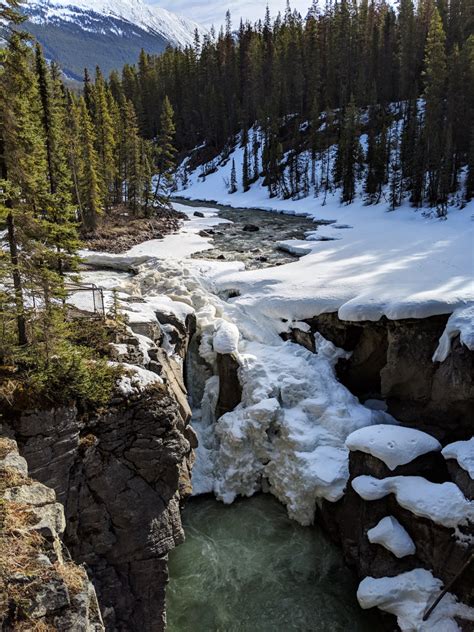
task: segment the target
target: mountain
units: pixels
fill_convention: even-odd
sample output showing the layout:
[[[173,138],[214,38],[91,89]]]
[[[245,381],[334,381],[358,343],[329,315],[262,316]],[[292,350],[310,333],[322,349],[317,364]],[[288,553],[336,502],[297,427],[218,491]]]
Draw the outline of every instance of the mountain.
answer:
[[[92,70],[98,64],[107,75],[112,69],[119,69],[126,63],[135,63],[142,48],[151,53],[162,53],[168,45],[182,46],[192,43],[196,29],[202,33],[204,29],[194,22],[161,8],[148,6],[141,0],[30,0],[24,7],[24,11],[28,18],[26,29],[36,37],[44,47],[46,58],[59,62],[67,77],[81,80],[85,66]]]

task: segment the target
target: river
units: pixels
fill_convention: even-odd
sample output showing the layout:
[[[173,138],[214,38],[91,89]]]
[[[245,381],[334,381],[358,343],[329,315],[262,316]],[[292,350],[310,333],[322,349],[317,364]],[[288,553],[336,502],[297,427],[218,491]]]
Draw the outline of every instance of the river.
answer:
[[[182,512],[187,541],[170,554],[170,583],[166,591],[169,632],[361,632],[383,629],[379,616],[360,610],[355,597],[357,585],[354,577],[344,564],[340,552],[318,527],[303,527],[289,519],[283,506],[271,496],[261,494],[226,506],[209,497],[194,498],[188,504]]]

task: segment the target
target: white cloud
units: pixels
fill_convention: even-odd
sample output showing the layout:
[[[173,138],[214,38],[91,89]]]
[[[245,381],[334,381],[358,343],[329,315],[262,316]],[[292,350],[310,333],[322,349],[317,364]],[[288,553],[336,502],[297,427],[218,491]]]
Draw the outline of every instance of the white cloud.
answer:
[[[224,22],[226,10],[230,10],[232,15],[234,26],[237,26],[241,17],[253,21],[257,20],[264,17],[267,4],[265,1],[251,0],[230,0],[224,3],[219,0],[148,0],[149,3],[154,4],[193,19],[198,22],[209,27],[213,23],[217,28]],[[273,15],[276,15],[280,11],[284,11],[286,6],[286,0],[268,0],[268,4]],[[311,0],[291,0],[291,6],[305,15],[308,9],[311,4]]]

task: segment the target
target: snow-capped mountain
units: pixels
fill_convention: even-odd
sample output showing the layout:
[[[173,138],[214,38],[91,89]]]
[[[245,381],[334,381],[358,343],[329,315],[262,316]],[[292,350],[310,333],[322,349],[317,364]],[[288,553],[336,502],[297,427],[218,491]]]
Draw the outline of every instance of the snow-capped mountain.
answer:
[[[81,78],[85,67],[92,69],[98,64],[106,73],[111,70],[136,61],[142,48],[151,53],[161,53],[168,45],[182,46],[192,43],[196,29],[202,33],[204,29],[194,22],[161,8],[147,5],[141,0],[30,0],[23,8],[28,17],[27,28],[43,44],[47,57],[59,62],[67,75],[77,79]]]

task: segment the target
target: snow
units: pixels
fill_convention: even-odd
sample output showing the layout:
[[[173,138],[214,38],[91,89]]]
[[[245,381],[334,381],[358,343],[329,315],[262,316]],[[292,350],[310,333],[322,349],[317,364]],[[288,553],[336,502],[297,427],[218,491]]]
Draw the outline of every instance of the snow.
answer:
[[[238,349],[240,334],[237,326],[232,323],[225,321],[221,321],[216,324],[216,331],[213,338],[213,347],[215,352],[222,355],[231,354],[238,354]]]
[[[229,161],[204,179],[199,177],[199,171],[190,174],[188,187],[179,194],[194,199],[216,201],[236,207],[253,208],[310,216],[316,221],[325,220],[325,225],[315,226],[315,232],[307,236],[307,241],[281,245],[293,252],[307,255],[298,261],[284,266],[223,276],[220,280],[221,289],[236,289],[242,295],[234,300],[263,320],[304,319],[328,312],[337,312],[342,320],[379,320],[383,315],[390,319],[421,318],[448,313],[474,304],[474,285],[472,279],[473,201],[463,209],[451,209],[445,221],[430,217],[406,205],[387,213],[387,203],[365,207],[361,198],[347,206],[340,204],[338,193],[328,195],[325,206],[322,196],[293,200],[269,199],[261,180],[253,184],[249,192],[228,193],[227,186],[233,159],[240,174],[244,150],[239,146],[231,155]],[[340,226],[350,227],[341,231]]]
[[[375,426],[359,429],[349,436],[345,445],[352,451],[360,451],[371,455],[383,461],[391,471],[399,466],[409,463],[418,457],[429,452],[441,450],[441,444],[433,437],[419,430],[398,426],[382,424]]]
[[[229,223],[229,221],[218,217],[217,211],[211,212],[207,209],[204,218],[195,217],[193,212],[202,210],[198,208],[192,208],[182,205],[174,204],[175,209],[185,213],[188,217],[190,221],[185,222],[183,227],[179,234],[168,235],[163,239],[147,241],[132,248],[126,253],[128,257],[166,257],[178,260],[189,257],[194,254],[213,248],[211,238],[201,237],[198,233],[207,228],[212,228],[220,224]]]
[[[435,523],[448,528],[456,528],[474,521],[474,502],[466,499],[459,488],[453,482],[437,483],[432,483],[421,477],[411,476],[399,476],[382,479],[377,479],[371,476],[359,476],[352,481],[352,488],[366,501],[378,500],[390,494],[394,494],[399,505],[417,516],[425,518]]]
[[[452,341],[455,337],[460,336],[460,342],[473,352],[474,350],[474,304],[469,306],[457,309],[451,315],[444,331],[440,339],[438,348],[437,348],[433,357],[433,362],[444,362],[449,355]]]
[[[456,460],[461,468],[468,472],[471,479],[474,479],[474,437],[467,441],[459,441],[448,445],[441,451],[445,459],[452,459]]]
[[[111,365],[120,367],[125,369],[126,373],[120,377],[117,386],[120,392],[125,396],[134,396],[155,385],[159,384],[163,384],[162,378],[156,374],[143,368],[131,364],[110,362]]]
[[[204,29],[193,21],[156,6],[150,6],[140,0],[34,0],[28,3],[28,13],[33,12],[32,20],[40,23],[51,22],[59,18],[71,22],[78,22],[84,28],[81,19],[84,13],[91,13],[122,20],[139,27],[147,32],[159,34],[172,44],[184,46],[193,44],[195,29],[201,34],[205,33]]]
[[[441,581],[433,576],[430,571],[422,569],[416,569],[393,577],[384,577],[376,579],[371,577],[365,578],[359,586],[357,597],[362,608],[366,609],[377,607],[396,616],[398,624],[402,632],[456,632],[460,629],[455,620],[455,616],[474,622],[474,610],[459,602],[453,594],[447,593],[440,602],[426,622],[422,621],[424,614],[441,592],[443,585]]]
[[[416,551],[415,544],[410,536],[403,526],[399,523],[397,519],[392,516],[387,516],[381,520],[378,524],[367,532],[369,542],[379,544],[395,555],[398,559],[409,555],[413,555]]]

